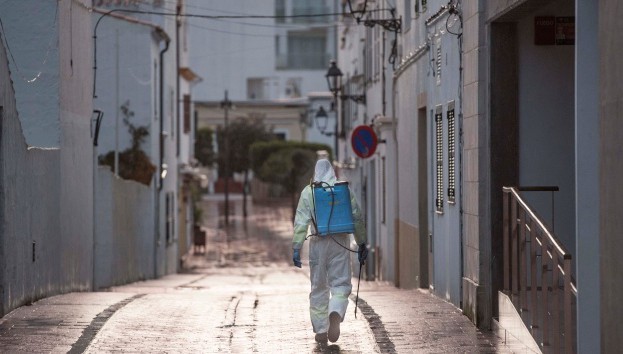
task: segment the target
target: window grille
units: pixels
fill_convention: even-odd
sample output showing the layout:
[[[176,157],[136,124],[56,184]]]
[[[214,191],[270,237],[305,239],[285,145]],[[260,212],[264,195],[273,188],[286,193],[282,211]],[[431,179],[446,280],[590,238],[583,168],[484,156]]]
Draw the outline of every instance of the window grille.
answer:
[[[404,3],[404,20],[403,25],[404,23],[404,28],[403,28],[405,32],[409,30],[411,26],[411,0],[405,0]],[[417,2],[417,0],[416,0],[416,4]]]
[[[387,198],[386,189],[387,184],[386,181],[386,159],[383,155],[382,160],[382,191],[382,224],[386,224],[386,196]]]
[[[435,110],[436,152],[436,158],[437,162],[436,169],[436,208],[437,212],[442,213],[443,211],[444,191],[443,168],[443,123],[442,106],[438,105]]]
[[[447,114],[448,138],[448,191],[447,189],[448,197],[448,202],[453,203],[455,202],[455,187],[456,189],[455,181],[456,177],[455,172],[455,101],[448,102]]]
[[[439,85],[441,84],[441,77],[442,59],[442,55],[441,42],[437,41],[436,55],[435,66],[436,80],[436,84]]]

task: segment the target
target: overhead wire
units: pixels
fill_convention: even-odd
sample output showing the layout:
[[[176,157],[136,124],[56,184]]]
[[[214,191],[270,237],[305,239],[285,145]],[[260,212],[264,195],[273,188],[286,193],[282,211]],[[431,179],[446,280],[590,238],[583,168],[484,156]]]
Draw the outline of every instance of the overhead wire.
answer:
[[[23,81],[30,83],[34,82],[42,75],[43,71],[42,67],[46,64],[52,49],[52,45],[56,38],[53,31],[51,32],[49,41],[48,42],[47,49],[42,62],[41,61],[40,68],[41,68],[38,72],[34,77],[30,79],[26,78],[20,69],[17,62],[14,57],[13,53],[10,47],[9,42],[5,28],[0,16],[0,30],[2,31],[4,42],[10,57],[15,67],[17,72]],[[56,1],[54,20],[51,27],[55,27],[57,25],[58,11],[58,1]]]

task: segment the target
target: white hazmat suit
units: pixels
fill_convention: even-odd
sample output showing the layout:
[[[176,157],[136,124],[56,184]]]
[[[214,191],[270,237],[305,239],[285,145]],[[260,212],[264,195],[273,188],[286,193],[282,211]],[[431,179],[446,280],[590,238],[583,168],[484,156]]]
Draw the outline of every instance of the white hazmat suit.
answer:
[[[309,258],[311,287],[310,298],[310,316],[314,332],[318,334],[328,333],[329,327],[329,315],[334,312],[340,314],[340,322],[344,318],[348,303],[348,298],[352,289],[351,279],[350,246],[350,239],[349,234],[343,233],[326,236],[315,236],[310,238]],[[312,219],[313,206],[311,186],[307,185],[302,191],[299,201],[294,222],[294,228],[293,249],[299,250],[302,246]],[[352,191],[350,191],[351,206],[355,228],[355,239],[358,245],[365,244],[366,240],[366,232],[360,209]],[[336,183],[336,175],[330,162],[324,158],[316,162],[314,182],[325,182],[332,186]],[[317,233],[312,224],[312,234]]]

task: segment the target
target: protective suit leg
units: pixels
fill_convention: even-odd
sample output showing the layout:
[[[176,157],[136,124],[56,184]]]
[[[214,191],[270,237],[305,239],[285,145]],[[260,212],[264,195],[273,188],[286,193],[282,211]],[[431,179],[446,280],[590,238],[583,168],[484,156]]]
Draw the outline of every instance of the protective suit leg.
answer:
[[[345,234],[333,235],[334,241],[331,236],[323,237],[315,237],[310,240],[310,275],[311,281],[310,304],[310,315],[313,328],[315,333],[326,333],[329,328],[329,313],[337,312],[343,320],[348,304],[348,297],[352,291],[350,256],[349,251],[339,246],[336,241],[345,247],[349,247],[349,236]]]

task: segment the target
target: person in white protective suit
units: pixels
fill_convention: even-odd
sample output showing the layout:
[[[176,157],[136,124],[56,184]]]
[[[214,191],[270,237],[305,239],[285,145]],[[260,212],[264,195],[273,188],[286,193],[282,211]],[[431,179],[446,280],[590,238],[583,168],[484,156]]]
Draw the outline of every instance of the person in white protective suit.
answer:
[[[340,324],[344,318],[348,303],[348,298],[352,290],[351,277],[350,248],[350,235],[345,233],[326,236],[315,236],[310,238],[309,257],[311,288],[310,297],[310,315],[316,342],[326,343],[328,338],[332,343],[338,340],[340,333]],[[294,266],[301,267],[300,250],[306,238],[308,229],[312,221],[313,203],[312,187],[308,184],[301,193],[294,222],[293,253]],[[367,256],[366,239],[366,232],[360,209],[354,194],[350,191],[351,206],[355,231],[354,236],[358,247],[358,255],[359,261],[362,265]],[[336,183],[336,175],[330,162],[325,159],[319,159],[315,167],[314,182],[325,182],[332,186]],[[312,235],[317,233],[312,224]]]

